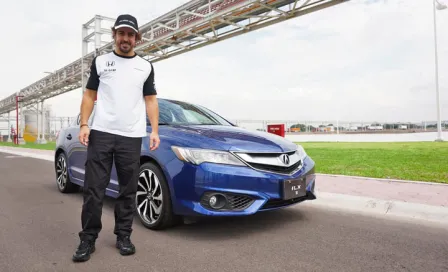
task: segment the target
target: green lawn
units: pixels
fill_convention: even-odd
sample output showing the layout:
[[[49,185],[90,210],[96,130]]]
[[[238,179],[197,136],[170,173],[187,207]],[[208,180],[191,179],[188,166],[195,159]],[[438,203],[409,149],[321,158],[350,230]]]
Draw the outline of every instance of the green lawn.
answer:
[[[5,142],[0,142],[0,146],[13,146],[23,148],[43,149],[46,150],[54,150],[55,148],[55,142],[49,142],[46,144],[27,143],[23,145],[14,145],[13,143]]]
[[[410,143],[300,143],[316,163],[316,172],[320,173],[350,175],[370,177],[400,179],[448,183],[448,142],[414,142]]]

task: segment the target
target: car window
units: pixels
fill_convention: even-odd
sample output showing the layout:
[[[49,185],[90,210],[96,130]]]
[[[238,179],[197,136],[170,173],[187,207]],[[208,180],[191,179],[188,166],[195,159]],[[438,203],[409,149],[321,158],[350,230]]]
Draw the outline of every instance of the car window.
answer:
[[[71,126],[79,126],[80,122],[80,114],[78,114],[76,118],[71,122]]]
[[[88,121],[89,128],[92,124],[94,119],[95,113],[95,106],[92,111],[92,113]],[[81,120],[80,119],[80,114],[78,114],[76,118],[72,123],[73,126],[78,126],[79,128]]]
[[[211,119],[195,111],[189,110],[185,110],[184,113],[186,118],[188,122],[193,123],[208,123],[213,122]]]
[[[184,102],[165,100],[162,99],[158,101],[159,105],[159,120],[160,124],[177,125],[227,125],[231,126],[231,124],[224,119],[201,107],[200,107]],[[150,125],[149,119],[147,119],[147,124]]]
[[[197,105],[197,107],[198,107],[209,114],[214,118],[218,120],[222,123],[228,123],[230,125],[235,125],[231,123],[231,122],[220,116],[216,113],[202,106]]]

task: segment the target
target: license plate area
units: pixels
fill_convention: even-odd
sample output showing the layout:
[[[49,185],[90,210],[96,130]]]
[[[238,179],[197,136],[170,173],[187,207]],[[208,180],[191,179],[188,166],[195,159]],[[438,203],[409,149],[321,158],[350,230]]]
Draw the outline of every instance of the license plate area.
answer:
[[[300,178],[298,179],[290,179],[284,180],[283,185],[283,199],[286,200],[304,196],[306,195],[306,178]]]

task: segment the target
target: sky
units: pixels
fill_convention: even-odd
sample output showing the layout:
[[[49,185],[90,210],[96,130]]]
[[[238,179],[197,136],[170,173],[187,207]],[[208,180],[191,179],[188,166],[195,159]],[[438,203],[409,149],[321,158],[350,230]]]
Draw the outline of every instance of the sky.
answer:
[[[407,122],[436,121],[434,42],[432,2],[419,0],[353,0],[346,3],[303,16],[214,44],[154,64],[156,85],[160,97],[187,101],[203,105],[229,119],[272,120],[350,121]],[[14,22],[9,26],[3,23],[2,40],[0,49],[3,53],[0,74],[2,85],[0,89],[0,100],[9,95],[46,76],[45,72],[52,72],[81,57],[81,26],[97,14],[115,18],[122,13],[134,14],[142,25],[188,1],[176,0],[151,1],[135,0],[132,5],[123,5],[124,1],[110,0],[83,0],[71,1],[49,0],[21,0],[3,6],[0,13],[3,22]],[[448,120],[448,9],[437,12],[439,63],[439,79],[442,109],[442,119]],[[82,91],[78,89],[45,101],[52,106],[53,114],[57,116],[75,116],[79,111]]]

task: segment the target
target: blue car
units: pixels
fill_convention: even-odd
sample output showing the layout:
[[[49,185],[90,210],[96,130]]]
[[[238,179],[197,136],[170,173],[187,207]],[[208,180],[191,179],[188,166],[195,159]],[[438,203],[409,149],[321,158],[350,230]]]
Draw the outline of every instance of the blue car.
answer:
[[[315,192],[315,162],[309,157],[301,146],[293,143],[280,136],[265,132],[251,131],[238,127],[212,111],[201,106],[184,102],[159,98],[159,135],[162,142],[157,150],[149,151],[149,138],[144,138],[141,150],[141,164],[136,197],[137,215],[144,226],[152,230],[168,228],[182,222],[184,217],[207,216],[243,216],[274,209],[284,208],[303,201],[316,199]],[[80,115],[78,119],[58,133],[55,152],[55,169],[58,190],[63,193],[76,192],[83,186],[87,148],[78,141]],[[117,196],[119,190],[116,170],[114,165],[106,195],[113,198]],[[148,136],[152,128],[148,120]],[[93,112],[89,122],[95,117]]]

